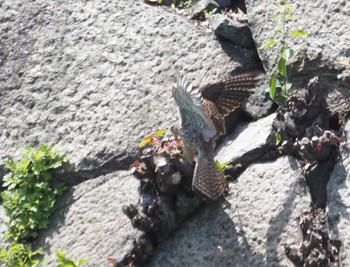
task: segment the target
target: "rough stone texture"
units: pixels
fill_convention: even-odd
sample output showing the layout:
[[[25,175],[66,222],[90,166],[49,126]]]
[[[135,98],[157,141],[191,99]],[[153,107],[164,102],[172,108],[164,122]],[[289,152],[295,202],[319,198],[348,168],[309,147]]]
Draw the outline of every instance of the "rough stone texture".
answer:
[[[36,243],[37,247],[44,246],[45,252],[49,253],[51,262],[55,260],[57,249],[71,252],[72,258],[84,258],[89,260],[89,266],[107,266],[107,257],[121,258],[131,250],[132,241],[141,233],[132,228],[129,220],[122,212],[122,205],[136,202],[138,198],[138,181],[127,172],[120,171],[103,176],[82,183],[72,188],[62,197],[58,203],[58,210],[52,218],[48,229],[41,233]]]
[[[208,205],[200,211],[198,215],[187,221],[174,236],[159,246],[148,267],[163,266],[231,266],[249,267],[262,266],[270,267],[275,266],[291,266],[284,255],[284,245],[291,242],[295,242],[297,234],[295,218],[299,210],[308,206],[310,199],[304,191],[301,185],[301,174],[298,168],[296,160],[291,157],[283,157],[273,162],[253,164],[239,177],[238,181],[230,184],[229,196],[226,197],[226,201],[220,204],[216,203]]]
[[[252,151],[256,151],[266,146],[266,145],[271,146],[274,140],[271,139],[272,127],[272,123],[276,115],[272,114],[269,116],[264,118],[257,121],[240,125],[234,133],[233,133],[218,147],[217,152],[216,159],[222,164],[228,161],[233,161],[239,158],[241,158],[248,153]]]
[[[327,187],[328,201],[328,213],[330,225],[335,239],[339,239],[342,243],[340,254],[341,267],[350,266],[350,227],[349,223],[350,217],[350,193],[349,189],[350,185],[349,175],[350,169],[350,147],[348,139],[350,132],[350,123],[348,122],[345,127],[345,133],[340,150],[341,152],[340,156],[341,160],[336,164]]]
[[[4,240],[5,237],[7,232],[7,225],[6,227],[7,220],[7,216],[6,216],[4,207],[0,205],[0,247],[4,246],[7,243]]]
[[[252,39],[250,30],[248,26],[241,23],[237,21],[228,19],[225,15],[221,14],[215,14],[210,20],[210,25],[216,35],[222,38],[226,39],[239,46],[247,48],[255,48],[255,44],[253,39]]]
[[[349,48],[350,38],[349,31],[350,25],[348,17],[350,13],[350,2],[345,0],[324,1],[320,0],[316,1],[290,1],[295,8],[295,14],[299,16],[298,20],[288,23],[290,29],[295,30],[303,29],[311,32],[311,35],[305,38],[290,38],[291,45],[300,46],[307,48],[307,56],[299,66],[299,70],[302,70],[304,75],[310,73],[313,75],[316,73],[332,73],[328,70],[333,68],[343,59],[350,56],[350,46]],[[246,0],[247,12],[249,25],[258,48],[268,40],[277,36],[276,32],[277,28],[272,20],[272,14],[276,12],[275,1],[263,0],[264,1]],[[277,59],[279,49],[275,47],[258,51],[269,75],[274,70]]]
[[[136,147],[141,138],[159,128],[165,128],[175,121],[175,105],[171,97],[171,86],[175,80],[178,72],[183,72],[196,85],[227,77],[237,67],[255,64],[253,53],[216,40],[214,34],[196,28],[184,18],[167,12],[162,8],[148,5],[140,1],[84,1],[62,2],[38,0],[29,5],[19,0],[12,1],[6,0],[0,3],[0,129],[0,174],[4,174],[3,161],[9,155],[13,155],[17,149],[25,145],[37,145],[44,142],[61,143],[63,151],[68,153],[79,175],[91,178],[114,170],[127,168],[136,154]]]
[[[129,251],[132,239],[140,233],[131,228],[130,220],[121,213],[121,205],[137,201],[137,181],[124,171],[112,172],[127,168],[135,156],[139,139],[159,128],[165,128],[175,121],[175,104],[170,95],[170,89],[178,72],[184,73],[197,86],[226,77],[238,68],[250,69],[257,64],[255,53],[224,41],[218,42],[213,34],[196,28],[184,18],[168,13],[160,7],[149,6],[139,1],[51,1],[37,0],[28,4],[19,0],[4,0],[0,5],[0,177],[3,173],[3,160],[24,145],[36,145],[44,142],[59,143],[76,166],[76,175],[85,178],[96,178],[75,186],[60,200],[58,209],[48,230],[41,233],[37,246],[44,245],[52,258],[56,249],[67,249],[76,258],[88,258],[91,265],[105,266],[107,257],[120,258]],[[293,220],[300,208],[307,207],[310,201],[306,188],[300,187],[301,175],[294,159],[284,156],[274,162],[254,164],[247,169],[231,187],[225,203],[208,205],[196,216],[184,224],[178,233],[159,247],[149,266],[288,266],[283,250],[283,244],[296,241],[296,226]],[[313,36],[307,38],[308,59],[296,66],[301,70],[305,67],[310,74],[324,74],[322,84],[337,83],[327,77],[334,62],[349,56],[349,22],[350,4],[346,1],[319,2],[312,3],[304,1],[296,3],[297,13],[302,14],[299,26],[312,32]],[[342,266],[349,266],[350,243],[348,239],[349,203],[347,171],[349,148],[344,145],[343,164],[337,165],[329,186],[329,209],[334,232],[343,240]],[[270,130],[272,116],[250,124],[240,135],[233,134],[218,155],[219,161],[224,162],[266,144]],[[249,20],[257,46],[274,35],[275,27],[270,21],[273,1],[247,1]],[[265,50],[261,54],[271,70],[276,57],[275,50]],[[0,206],[0,238],[6,230],[3,223],[6,219]],[[347,95],[334,90],[334,99],[341,99]],[[337,87],[332,85],[330,91]]]

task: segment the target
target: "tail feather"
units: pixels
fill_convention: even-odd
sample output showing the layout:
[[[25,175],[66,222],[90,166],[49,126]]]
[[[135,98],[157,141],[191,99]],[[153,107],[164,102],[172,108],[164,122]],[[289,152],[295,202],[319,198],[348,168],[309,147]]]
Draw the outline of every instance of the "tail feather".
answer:
[[[208,158],[198,157],[196,165],[193,178],[192,187],[194,191],[197,191],[206,198],[211,200],[215,200],[219,198],[224,192],[226,187],[226,182],[224,177],[224,173],[219,169],[215,162],[213,158]]]

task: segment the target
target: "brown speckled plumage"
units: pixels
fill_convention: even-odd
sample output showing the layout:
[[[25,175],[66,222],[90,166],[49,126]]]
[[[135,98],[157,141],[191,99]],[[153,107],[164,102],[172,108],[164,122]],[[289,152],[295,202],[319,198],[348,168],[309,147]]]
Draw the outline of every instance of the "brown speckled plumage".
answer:
[[[226,80],[219,82],[206,85],[195,90],[183,77],[178,77],[177,86],[173,88],[173,96],[178,106],[180,117],[180,126],[179,133],[184,143],[184,155],[185,159],[192,163],[194,154],[197,153],[196,165],[192,184],[193,190],[198,191],[205,197],[212,200],[215,200],[222,195],[226,187],[226,183],[223,172],[217,166],[214,160],[213,153],[215,146],[215,141],[226,132],[224,122],[224,118],[231,112],[240,106],[240,104],[252,94],[261,73],[255,72],[251,72],[234,76]]]

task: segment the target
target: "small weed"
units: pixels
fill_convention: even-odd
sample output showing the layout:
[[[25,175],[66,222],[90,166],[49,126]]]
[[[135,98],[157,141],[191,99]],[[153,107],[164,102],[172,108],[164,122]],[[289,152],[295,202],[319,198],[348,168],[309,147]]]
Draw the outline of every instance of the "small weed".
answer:
[[[64,189],[63,185],[58,185],[54,186],[49,183],[53,175],[53,171],[60,169],[67,160],[64,155],[60,155],[56,148],[46,145],[42,145],[38,150],[28,147],[25,149],[21,159],[17,161],[10,159],[5,162],[5,166],[10,172],[4,176],[4,182],[3,186],[8,188],[1,194],[7,216],[9,217],[8,227],[9,231],[7,237],[16,241],[27,241],[37,237],[39,230],[47,227],[48,221],[48,217],[52,214],[57,196],[62,194]]]
[[[259,48],[261,49],[265,49],[272,46],[279,45],[279,54],[280,54],[277,66],[278,72],[272,75],[272,76],[269,80],[269,90],[271,99],[275,101],[279,105],[283,104],[285,100],[290,93],[292,85],[288,80],[288,73],[287,66],[289,61],[296,54],[296,49],[291,47],[288,43],[289,38],[300,37],[309,35],[310,33],[304,30],[300,30],[290,31],[287,26],[288,22],[295,20],[299,17],[293,14],[294,8],[289,4],[289,0],[281,0],[280,4],[276,4],[277,9],[277,13],[273,15],[273,20],[277,27],[275,38],[269,40]]]
[[[188,9],[192,8],[193,4],[194,4],[194,0],[178,0],[180,1],[176,1],[178,2],[177,7],[180,8]],[[176,2],[175,0],[174,2]]]
[[[32,251],[31,245],[27,244],[23,244],[15,242],[12,243],[3,248],[0,248],[0,265],[3,267],[31,267],[39,265],[41,254],[42,256],[43,252],[41,248],[37,250]]]
[[[5,267],[48,267],[48,256],[44,255],[42,247],[33,251],[30,244],[20,243],[29,241],[37,237],[39,230],[47,227],[48,221],[48,217],[52,214],[57,196],[62,194],[65,189],[63,185],[52,185],[50,182],[53,177],[54,173],[62,169],[67,161],[66,155],[59,154],[58,148],[43,144],[38,150],[28,146],[24,151],[20,160],[16,161],[12,159],[8,159],[5,163],[6,168],[10,171],[4,178],[4,187],[8,188],[1,194],[6,213],[9,218],[7,239],[12,239],[12,243],[3,248],[0,248],[0,266]],[[57,251],[57,263],[56,267],[78,267],[88,261],[84,259],[78,260],[69,260],[63,252]]]
[[[56,267],[78,267],[87,262],[87,260],[86,259],[74,260],[68,259],[66,255],[63,253],[59,251],[56,252],[57,258],[57,263]]]
[[[222,164],[217,160],[215,160],[215,162],[219,169],[223,172],[227,169],[227,167],[233,162],[229,161],[225,162]],[[226,180],[227,179],[229,179],[232,177],[229,175],[225,175]]]
[[[215,9],[209,10],[205,9],[203,12],[205,19],[208,20],[212,18],[216,12],[217,10],[217,8],[213,8]]]

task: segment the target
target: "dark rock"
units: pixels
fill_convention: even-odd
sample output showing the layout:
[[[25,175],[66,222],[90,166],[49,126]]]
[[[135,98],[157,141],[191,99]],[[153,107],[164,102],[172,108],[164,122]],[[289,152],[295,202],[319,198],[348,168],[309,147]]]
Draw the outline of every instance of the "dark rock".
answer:
[[[328,219],[325,210],[321,208],[315,208],[313,209],[303,210],[300,214],[297,220],[297,225],[300,245],[286,245],[285,248],[286,255],[291,262],[297,267],[304,267],[321,266],[340,267],[339,258],[340,241],[332,239],[328,224]]]
[[[251,49],[255,48],[255,44],[251,34],[251,32],[248,26],[237,21],[232,20],[221,14],[215,14],[210,20],[210,25],[216,35],[220,37],[230,41],[236,45],[246,48]]]

